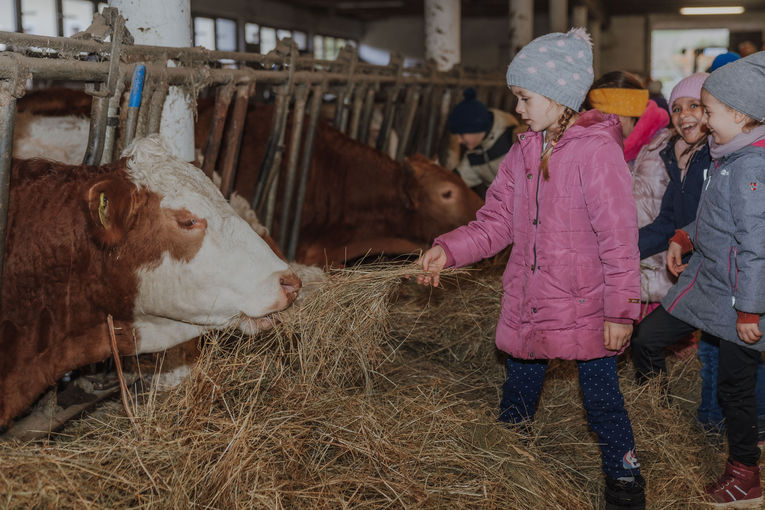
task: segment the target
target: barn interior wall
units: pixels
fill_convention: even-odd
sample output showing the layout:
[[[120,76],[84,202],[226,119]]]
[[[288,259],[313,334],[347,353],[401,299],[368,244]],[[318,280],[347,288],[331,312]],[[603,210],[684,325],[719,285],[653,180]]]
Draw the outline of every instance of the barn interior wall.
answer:
[[[600,70],[601,74],[607,72],[615,70],[625,70],[645,74],[649,71],[649,63],[646,49],[649,42],[646,16],[615,16],[610,18],[608,26],[602,30]]]
[[[462,59],[464,67],[488,70],[504,70],[509,63],[509,41],[508,37],[509,21],[502,16],[494,18],[463,18],[461,26],[462,34]],[[406,59],[416,60],[420,61],[424,59],[424,20],[420,17],[397,17],[367,24],[366,31],[359,43],[376,48],[399,53]],[[547,19],[536,17],[534,24],[535,35],[546,33]]]
[[[359,40],[364,32],[364,23],[355,19],[339,16],[333,16],[319,15],[313,11],[297,8],[281,2],[268,0],[191,0],[191,7],[193,15],[207,15],[235,19],[240,23],[251,22],[276,28],[304,31],[310,35],[318,34],[348,39]]]

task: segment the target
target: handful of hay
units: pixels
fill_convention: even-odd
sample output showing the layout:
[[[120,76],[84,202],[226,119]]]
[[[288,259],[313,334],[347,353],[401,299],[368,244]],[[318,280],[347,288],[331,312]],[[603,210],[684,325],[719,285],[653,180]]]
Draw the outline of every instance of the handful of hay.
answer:
[[[117,403],[72,425],[61,434],[41,444],[0,443],[0,508],[435,508],[590,509],[601,505],[603,484],[598,448],[586,425],[573,364],[552,362],[536,419],[528,428],[502,426],[494,417],[505,370],[492,342],[501,293],[501,263],[487,263],[480,270],[445,273],[444,289],[421,287],[402,277],[420,272],[412,266],[381,264],[331,272],[325,285],[302,305],[284,312],[276,328],[251,339],[219,334],[206,339],[202,358],[183,385],[163,395],[150,391],[136,411],[134,429]],[[660,406],[658,389],[633,387],[631,366],[624,364],[622,386],[632,421],[652,509],[693,507],[699,500],[702,481],[718,470],[724,459],[722,447],[709,447],[702,435],[691,428],[699,367],[694,358],[674,363],[670,387],[680,394],[671,408]]]

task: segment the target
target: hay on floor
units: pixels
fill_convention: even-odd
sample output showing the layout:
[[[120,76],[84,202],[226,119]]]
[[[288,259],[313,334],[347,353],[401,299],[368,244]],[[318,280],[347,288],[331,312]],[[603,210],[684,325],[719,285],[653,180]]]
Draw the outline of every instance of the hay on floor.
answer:
[[[536,420],[527,428],[502,426],[494,419],[505,370],[492,341],[501,292],[502,260],[484,263],[479,269],[452,273],[438,290],[419,286],[403,277],[418,272],[414,265],[380,264],[335,271],[313,298],[282,314],[282,324],[252,339],[220,334],[206,338],[203,357],[183,385],[165,394],[149,393],[137,409],[134,428],[116,403],[68,427],[62,434],[38,444],[0,443],[0,508],[7,508],[384,508],[587,509],[602,506],[603,481],[596,439],[587,427],[573,363],[551,362]],[[723,446],[712,443],[692,426],[698,395],[698,361],[692,356],[673,362],[670,383],[672,404],[663,405],[657,387],[635,387],[630,363],[620,363],[622,387],[635,431],[639,458],[648,486],[649,508],[692,508],[700,502],[702,484],[719,471],[725,458]]]

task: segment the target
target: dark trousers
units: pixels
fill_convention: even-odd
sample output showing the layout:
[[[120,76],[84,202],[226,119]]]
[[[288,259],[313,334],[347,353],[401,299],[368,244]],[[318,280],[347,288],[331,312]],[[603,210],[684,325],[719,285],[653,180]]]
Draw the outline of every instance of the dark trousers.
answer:
[[[760,352],[703,332],[702,340],[712,343],[719,343],[718,386],[717,396],[725,421],[731,459],[748,465],[756,465],[760,454],[757,444],[758,430],[756,389],[757,373],[761,358]],[[636,333],[631,342],[633,359],[638,382],[642,382],[653,376],[666,372],[664,348],[675,343],[697,329],[670,314],[660,305],[638,325]]]
[[[723,340],[720,342],[718,375],[718,397],[726,423],[727,436],[729,444],[729,454],[731,459],[750,466],[757,465],[760,455],[758,446],[756,383],[757,371],[762,355],[759,351]]]
[[[664,349],[678,342],[698,329],[692,326],[668,313],[663,306],[659,306],[641,321],[636,327],[636,331],[631,341],[632,355],[638,382],[644,382],[655,375],[666,374],[667,370]]]
[[[602,468],[606,475],[612,478],[635,476],[639,474],[639,465],[635,456],[633,432],[618,383],[616,356],[585,361],[577,361],[580,385],[583,395],[583,402],[589,425],[598,437],[602,458]],[[521,423],[534,417],[547,366],[547,360],[523,360],[507,357],[507,377],[503,387],[503,395],[500,405],[500,420],[512,423]]]

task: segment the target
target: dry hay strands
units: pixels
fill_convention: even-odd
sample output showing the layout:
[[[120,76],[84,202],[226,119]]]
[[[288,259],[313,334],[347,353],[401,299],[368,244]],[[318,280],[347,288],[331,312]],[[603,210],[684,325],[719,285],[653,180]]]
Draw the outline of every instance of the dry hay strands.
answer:
[[[185,382],[162,398],[150,398],[135,411],[136,434],[118,406],[73,425],[56,441],[41,444],[0,444],[0,507],[25,508],[379,508],[591,509],[602,505],[603,481],[597,441],[586,424],[574,364],[552,362],[535,421],[526,427],[507,427],[495,421],[498,392],[504,375],[493,348],[493,329],[498,308],[499,276],[495,266],[447,279],[444,291],[402,283],[402,276],[419,274],[414,266],[385,265],[334,271],[320,291],[298,308],[285,312],[276,328],[250,339],[209,337],[201,359]],[[622,388],[637,440],[638,455],[647,479],[649,508],[694,508],[700,499],[700,483],[718,472],[724,460],[722,452],[713,455],[703,436],[691,429],[698,381],[698,363],[692,358],[671,365],[670,393],[680,396],[670,407],[658,405],[655,388],[635,386],[630,366],[620,366]]]

